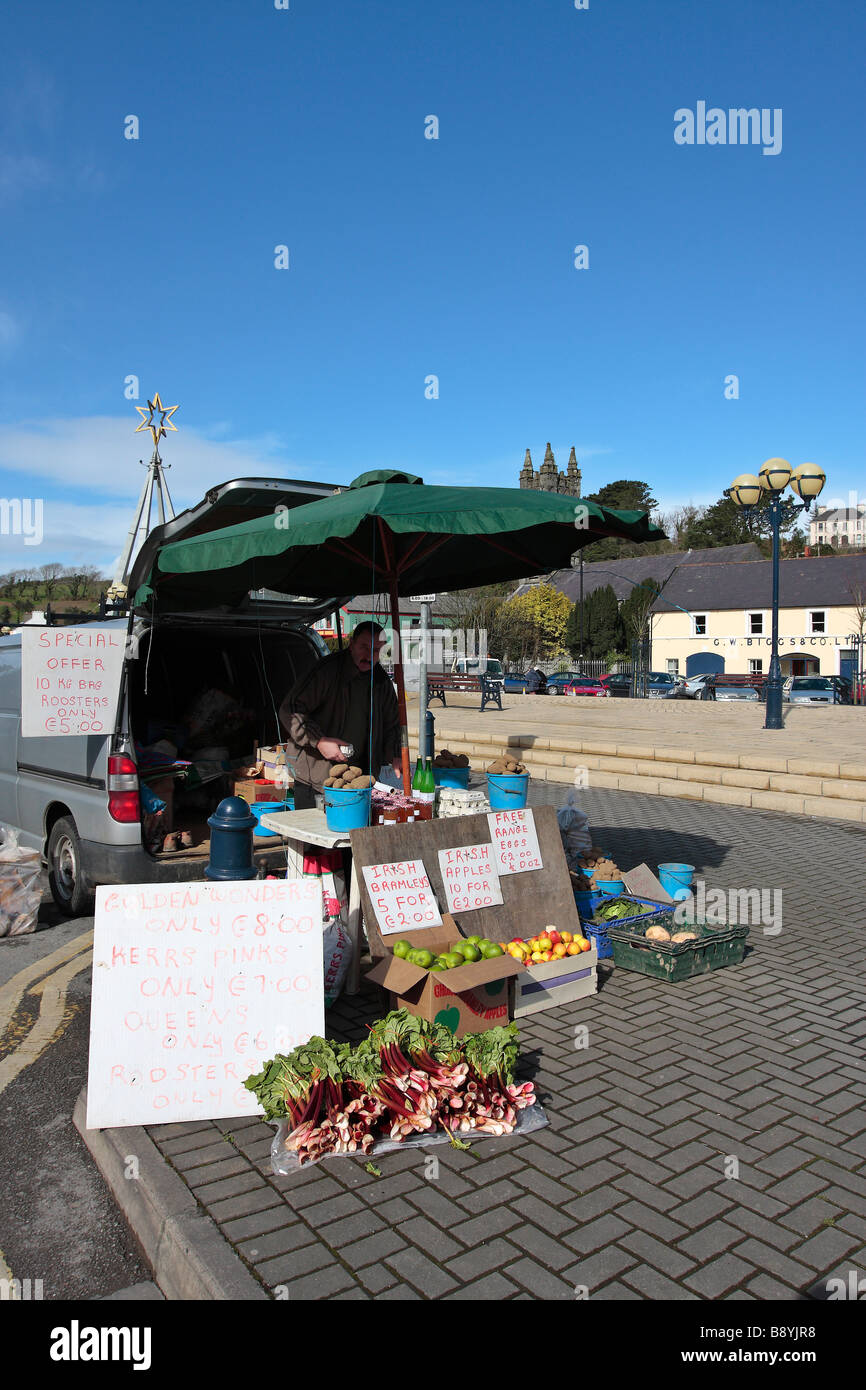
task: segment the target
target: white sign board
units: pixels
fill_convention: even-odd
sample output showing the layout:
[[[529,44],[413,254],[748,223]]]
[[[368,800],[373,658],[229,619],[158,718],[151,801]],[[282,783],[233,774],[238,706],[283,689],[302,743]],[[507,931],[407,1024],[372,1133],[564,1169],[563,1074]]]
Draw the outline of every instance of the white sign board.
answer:
[[[541,869],[543,865],[532,809],[525,808],[519,810],[490,812],[488,818],[494,850],[494,861],[500,875],[504,875]]]
[[[62,736],[86,734],[105,735],[113,728],[117,705],[120,677],[126,646],[126,631],[120,628],[107,630],[94,627],[22,628],[22,737]]]
[[[440,870],[446,894],[448,911],[453,914],[466,912],[503,903],[498,871],[494,862],[494,846],[489,842],[481,844],[438,851]]]
[[[242,1083],[278,1052],[285,1053],[324,1031],[324,1001],[321,882],[311,878],[303,880],[267,880],[98,887],[95,919],[87,1116],[88,1129],[261,1114],[258,1102]]]
[[[363,866],[363,873],[380,930],[385,935],[442,925],[442,920],[432,888],[421,860]]]
[[[424,603],[433,603],[436,599],[436,594],[427,594],[425,595],[418,595],[410,596],[410,602],[421,604]]]

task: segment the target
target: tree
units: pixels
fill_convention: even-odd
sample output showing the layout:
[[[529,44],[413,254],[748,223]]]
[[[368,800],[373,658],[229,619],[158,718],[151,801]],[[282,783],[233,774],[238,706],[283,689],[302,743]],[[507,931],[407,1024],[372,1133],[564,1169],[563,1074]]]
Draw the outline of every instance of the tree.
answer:
[[[653,496],[649,485],[639,480],[626,480],[622,479],[606,484],[595,493],[590,495],[589,499],[604,506],[621,510],[640,510],[651,514],[659,505]]]
[[[64,572],[64,578],[68,586],[70,599],[86,598],[90,586],[101,578],[99,570],[91,566],[68,567]]]
[[[573,657],[605,658],[621,646],[623,638],[623,631],[619,613],[619,606],[613,588],[608,584],[594,590],[584,597],[584,637],[582,654],[580,648],[580,604],[574,604],[566,631],[565,642]]]
[[[751,510],[748,514],[728,497],[722,496],[718,501],[704,510],[703,514],[687,527],[682,538],[687,548],[699,549],[761,541],[771,535],[771,525],[768,513],[769,497],[765,496],[760,499],[756,510]],[[789,534],[796,525],[798,516],[794,513],[781,523],[780,531],[783,536]]]
[[[44,590],[46,602],[50,603],[64,570],[62,565],[56,562],[52,562],[39,567],[39,579]]]
[[[642,641],[647,634],[651,609],[662,587],[654,579],[647,579],[636,585],[622,605],[620,615],[627,639],[631,641]]]
[[[568,597],[548,584],[533,585],[526,593],[508,601],[508,607],[512,618],[516,615],[535,630],[535,649],[532,656],[536,659],[565,655],[565,633],[571,607]]]

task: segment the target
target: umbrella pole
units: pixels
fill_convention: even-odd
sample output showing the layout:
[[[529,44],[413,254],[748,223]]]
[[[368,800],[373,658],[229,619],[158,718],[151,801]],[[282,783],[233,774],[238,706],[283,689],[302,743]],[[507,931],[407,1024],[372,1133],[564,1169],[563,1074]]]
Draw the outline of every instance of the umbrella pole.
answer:
[[[411,794],[411,779],[408,740],[408,725],[402,655],[402,646],[399,615],[399,602],[397,592],[397,582],[395,578],[390,585],[391,617],[395,643],[395,659],[394,664],[401,732],[401,766],[404,792],[407,796]]]

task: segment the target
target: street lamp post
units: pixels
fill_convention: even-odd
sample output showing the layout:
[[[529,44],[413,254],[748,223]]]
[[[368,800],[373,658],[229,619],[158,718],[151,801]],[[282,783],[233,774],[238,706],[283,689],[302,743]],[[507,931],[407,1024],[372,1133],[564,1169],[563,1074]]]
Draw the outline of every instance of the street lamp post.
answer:
[[[779,575],[780,527],[801,511],[808,510],[823,488],[827,478],[822,470],[814,463],[805,463],[793,470],[785,460],[773,457],[763,464],[757,475],[741,474],[724,493],[748,516],[756,513],[763,498],[768,496],[767,510],[769,514],[772,537],[772,622],[771,657],[767,684],[765,729],[782,729],[782,678],[778,647]],[[802,499],[799,503],[782,496],[787,485]]]

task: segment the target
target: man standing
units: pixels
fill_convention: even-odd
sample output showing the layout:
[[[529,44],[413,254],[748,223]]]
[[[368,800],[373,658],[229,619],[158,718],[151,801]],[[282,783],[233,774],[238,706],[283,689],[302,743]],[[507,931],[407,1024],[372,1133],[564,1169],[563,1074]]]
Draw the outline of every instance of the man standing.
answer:
[[[287,735],[287,760],[294,770],[294,809],[313,808],[334,763],[347,761],[376,776],[380,768],[400,760],[401,736],[398,704],[391,680],[378,661],[385,642],[380,624],[368,621],[357,625],[345,650],[330,655],[300,679],[285,698],[278,713]],[[340,746],[351,744],[354,750],[349,759],[342,754]]]

